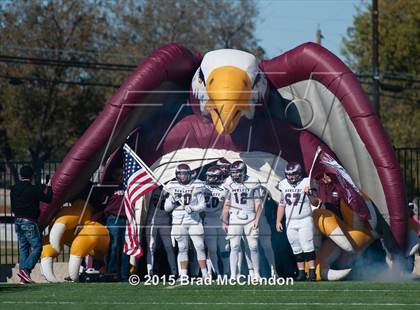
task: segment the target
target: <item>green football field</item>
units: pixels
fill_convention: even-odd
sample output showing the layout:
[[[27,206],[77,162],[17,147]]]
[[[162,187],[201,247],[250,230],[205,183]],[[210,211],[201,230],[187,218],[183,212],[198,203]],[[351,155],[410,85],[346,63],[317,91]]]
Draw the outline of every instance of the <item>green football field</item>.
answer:
[[[145,286],[141,284],[137,286],[131,286],[127,283],[89,283],[37,284],[22,286],[7,284],[0,285],[0,309],[132,309],[258,309],[282,309],[286,308],[297,309],[384,309],[420,309],[420,281],[399,282],[401,283],[347,282],[297,283],[287,286],[187,286]]]

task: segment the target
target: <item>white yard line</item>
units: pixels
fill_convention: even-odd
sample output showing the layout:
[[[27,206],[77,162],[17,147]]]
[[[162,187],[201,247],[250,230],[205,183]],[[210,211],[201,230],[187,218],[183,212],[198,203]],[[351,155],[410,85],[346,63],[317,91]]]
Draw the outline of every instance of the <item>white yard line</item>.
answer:
[[[418,292],[420,295],[420,289],[416,290],[417,289],[402,289],[398,290],[392,289],[259,289],[258,286],[254,288],[246,289],[230,289],[225,286],[221,286],[225,292],[226,291],[251,292],[255,291],[256,292]],[[171,289],[181,287],[189,287],[188,291],[199,291],[203,292],[205,288],[201,289],[191,288],[191,285],[184,285],[179,284],[172,286],[165,286],[164,289]],[[204,286],[209,288],[212,286]],[[161,289],[160,287],[155,289]],[[217,287],[216,285],[212,288]]]
[[[63,305],[67,304],[94,305],[236,305],[240,306],[247,305],[273,305],[296,306],[420,306],[420,303],[354,303],[326,302],[328,303],[318,302],[247,302],[179,302],[82,302],[60,301],[6,301],[2,300],[0,304],[43,304],[47,305],[50,304]]]

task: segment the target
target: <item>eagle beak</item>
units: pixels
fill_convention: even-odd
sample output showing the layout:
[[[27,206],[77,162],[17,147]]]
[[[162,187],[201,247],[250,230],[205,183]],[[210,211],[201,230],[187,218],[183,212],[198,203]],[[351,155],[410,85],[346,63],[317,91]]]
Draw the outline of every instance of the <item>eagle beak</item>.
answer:
[[[248,75],[245,71],[233,66],[223,66],[212,71],[207,80],[206,89],[209,99],[206,105],[207,109],[210,113],[212,121],[216,129],[219,134],[231,134],[237,126],[242,115],[247,112],[250,112],[252,107],[250,101],[252,90],[252,84]]]

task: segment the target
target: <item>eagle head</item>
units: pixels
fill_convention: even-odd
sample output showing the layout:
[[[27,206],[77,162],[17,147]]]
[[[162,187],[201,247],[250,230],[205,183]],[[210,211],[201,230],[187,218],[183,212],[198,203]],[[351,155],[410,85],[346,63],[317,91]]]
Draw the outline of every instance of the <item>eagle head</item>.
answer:
[[[216,129],[219,134],[231,134],[235,129],[243,115],[251,120],[254,116],[256,104],[262,103],[267,87],[267,81],[264,75],[258,67],[258,62],[255,56],[249,53],[243,51],[231,49],[222,49],[206,53],[192,80],[192,86],[193,96],[198,99],[200,106],[200,110],[203,115],[210,115],[212,121]]]

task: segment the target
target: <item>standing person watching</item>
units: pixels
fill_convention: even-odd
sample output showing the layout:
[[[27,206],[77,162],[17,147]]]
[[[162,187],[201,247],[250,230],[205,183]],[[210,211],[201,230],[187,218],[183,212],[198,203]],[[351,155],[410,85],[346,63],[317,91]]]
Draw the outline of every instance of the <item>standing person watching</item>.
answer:
[[[15,216],[15,228],[18,238],[20,258],[19,259],[19,270],[17,274],[21,279],[20,284],[33,283],[30,274],[40,257],[42,246],[42,237],[38,226],[39,208],[40,201],[47,203],[52,201],[53,194],[51,186],[51,180],[48,181],[46,192],[40,187],[32,185],[33,169],[29,166],[23,166],[20,170],[20,174],[21,180],[16,183],[11,189],[10,195],[12,211]]]

